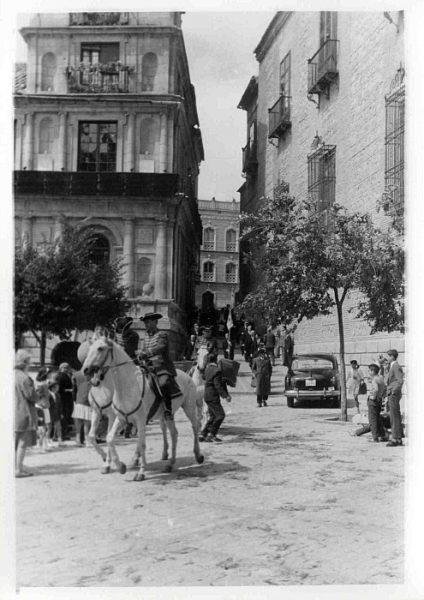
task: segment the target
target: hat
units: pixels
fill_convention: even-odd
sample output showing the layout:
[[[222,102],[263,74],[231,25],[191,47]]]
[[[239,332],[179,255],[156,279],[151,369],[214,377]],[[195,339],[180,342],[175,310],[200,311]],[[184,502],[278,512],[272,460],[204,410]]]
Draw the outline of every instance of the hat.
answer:
[[[204,325],[206,326],[202,326],[201,329],[202,332],[208,331],[212,331],[212,327],[208,325]]]
[[[145,317],[140,317],[141,322],[142,321],[145,321],[149,319],[154,320],[158,320],[162,318],[162,316],[160,313],[150,312],[152,313],[147,313],[143,316]]]

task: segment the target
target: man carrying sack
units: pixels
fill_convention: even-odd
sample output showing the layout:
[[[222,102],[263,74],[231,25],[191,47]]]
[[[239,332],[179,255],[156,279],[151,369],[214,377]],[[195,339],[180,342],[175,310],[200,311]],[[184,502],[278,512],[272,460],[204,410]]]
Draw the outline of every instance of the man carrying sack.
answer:
[[[158,313],[148,313],[139,319],[144,322],[146,329],[146,336],[144,340],[144,345],[138,357],[142,360],[147,360],[150,366],[152,371],[157,377],[159,387],[165,407],[164,414],[165,419],[169,420],[173,420],[172,409],[172,398],[181,394],[175,379],[177,373],[169,355],[169,345],[167,333],[163,331],[159,331],[158,326],[158,320],[162,318],[162,315]]]

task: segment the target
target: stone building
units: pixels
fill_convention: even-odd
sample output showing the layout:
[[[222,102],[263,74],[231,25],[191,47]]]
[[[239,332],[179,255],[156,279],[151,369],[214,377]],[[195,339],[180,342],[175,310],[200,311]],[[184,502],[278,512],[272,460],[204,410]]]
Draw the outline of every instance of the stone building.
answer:
[[[227,304],[234,308],[236,295],[239,290],[239,227],[238,220],[240,209],[240,204],[234,200],[230,202],[215,201],[214,197],[211,201],[199,200],[199,210],[201,217],[203,229],[203,237],[200,255],[200,282],[196,288],[196,305],[202,312],[206,313],[212,309],[217,310],[225,308]]]
[[[371,213],[376,223],[384,227],[386,216],[376,208],[382,198],[391,204],[394,210],[402,211],[404,199],[404,108],[405,104],[404,65],[404,18],[402,12],[277,12],[254,51],[259,64],[256,91],[252,79],[242,97],[239,107],[247,111],[248,149],[252,139],[251,131],[256,131],[256,163],[245,165],[246,180],[241,189],[241,203],[254,211],[262,196],[270,196],[282,181],[289,183],[290,193],[299,199],[309,197],[315,201],[319,210],[324,211],[336,201],[350,209]],[[392,346],[403,352],[404,340],[401,334],[370,334],[370,328],[365,322],[355,319],[348,309],[355,306],[355,294],[351,294],[344,312],[348,360],[355,357],[364,365]],[[297,351],[338,351],[337,315],[302,322],[297,330],[295,342]],[[256,113],[256,128],[251,122]],[[256,197],[248,197],[249,188]],[[257,109],[253,107],[257,93]]]
[[[15,97],[15,231],[17,243],[27,242],[39,247],[60,237],[64,219],[76,226],[89,227],[95,239],[95,259],[108,261],[122,256],[124,265],[123,280],[128,289],[132,315],[136,317],[153,310],[164,314],[159,327],[169,330],[174,355],[183,344],[187,317],[195,304],[195,277],[199,267],[201,224],[197,204],[197,182],[200,162],[204,159],[194,88],[191,84],[182,31],[181,12],[117,13],[55,13],[31,15],[29,25],[19,30],[27,45],[26,86],[19,77]]]

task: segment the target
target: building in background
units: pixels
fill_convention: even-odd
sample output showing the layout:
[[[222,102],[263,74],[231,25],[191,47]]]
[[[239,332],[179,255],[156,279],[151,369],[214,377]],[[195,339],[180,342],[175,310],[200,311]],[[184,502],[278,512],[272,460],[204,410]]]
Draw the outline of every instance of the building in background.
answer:
[[[402,12],[277,12],[254,51],[259,64],[256,92],[255,77],[251,80],[238,106],[247,111],[247,149],[251,149],[254,130],[257,163],[244,163],[246,181],[240,190],[242,207],[255,211],[262,197],[272,195],[281,182],[288,182],[291,194],[298,199],[309,197],[313,199],[318,209],[324,211],[335,202],[350,209],[370,213],[377,224],[384,226],[387,217],[376,209],[381,199],[390,203],[394,210],[402,213],[404,200],[404,138],[405,116],[404,18]],[[370,334],[370,327],[364,322],[354,318],[347,310],[357,304],[355,294],[351,294],[344,313],[347,360],[354,358],[365,365],[392,346],[403,352],[404,340],[401,334]],[[296,331],[296,351],[339,351],[337,316],[333,315],[302,322]],[[241,280],[241,288],[245,294],[252,282]],[[251,126],[256,113],[256,127]]]
[[[199,200],[199,208],[203,229],[203,236],[200,254],[200,282],[196,288],[196,305],[205,321],[207,321],[207,315],[216,315],[210,319],[216,323],[228,304],[233,308],[239,289],[239,224],[240,204],[234,200],[230,202],[215,201],[214,197],[211,201]]]
[[[124,265],[123,282],[127,286],[132,316],[137,317],[149,311],[157,311],[165,315],[159,326],[169,331],[174,355],[185,344],[186,320],[195,304],[195,279],[199,266],[201,224],[197,204],[197,180],[203,155],[194,88],[191,84],[181,25],[181,12],[93,13],[38,13],[31,16],[29,25],[20,30],[28,49],[26,76],[21,64],[16,78],[14,131],[15,135],[15,232],[17,244],[28,243],[41,247],[60,236],[64,221],[80,227],[89,227],[95,240],[94,260],[107,261],[122,257]]]

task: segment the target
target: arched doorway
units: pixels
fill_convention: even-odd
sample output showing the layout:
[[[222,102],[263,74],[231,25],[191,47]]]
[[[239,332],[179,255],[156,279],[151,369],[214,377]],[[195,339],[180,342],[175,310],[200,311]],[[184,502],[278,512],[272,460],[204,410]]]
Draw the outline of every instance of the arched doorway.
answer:
[[[213,311],[214,307],[214,295],[211,291],[207,291],[202,294],[202,312],[209,312]]]
[[[110,259],[110,246],[109,241],[103,234],[97,233],[92,235],[91,239],[91,243],[89,257],[89,261],[97,265],[107,264]]]

